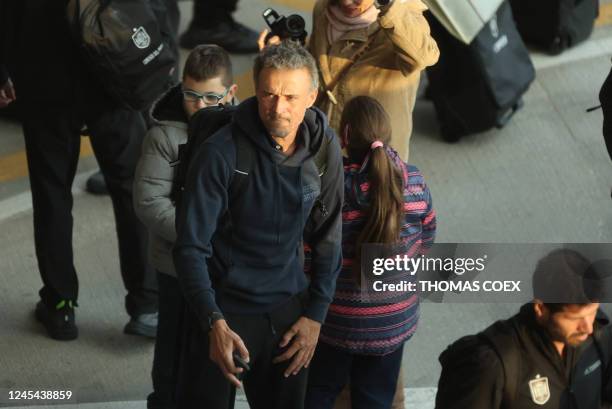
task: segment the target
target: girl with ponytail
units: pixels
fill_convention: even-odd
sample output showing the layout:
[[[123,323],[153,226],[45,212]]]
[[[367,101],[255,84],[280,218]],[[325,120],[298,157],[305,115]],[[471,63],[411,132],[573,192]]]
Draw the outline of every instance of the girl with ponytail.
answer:
[[[310,368],[305,409],[332,409],[337,396],[350,379],[352,408],[389,409],[394,399],[402,359],[403,345],[415,332],[419,311],[418,296],[414,291],[380,291],[373,281],[394,282],[415,280],[408,274],[389,273],[392,281],[387,281],[384,274],[373,279],[372,272],[361,271],[362,250],[370,243],[397,250],[384,256],[393,258],[398,254],[419,257],[433,244],[436,226],[435,216],[429,191],[418,169],[403,162],[395,151],[388,145],[391,139],[391,121],[381,104],[371,97],[358,96],[348,102],[341,117],[341,140],[349,156],[345,160],[345,201],[343,209],[343,230],[342,234],[343,268],[337,280],[335,295],[322,328],[318,346]]]

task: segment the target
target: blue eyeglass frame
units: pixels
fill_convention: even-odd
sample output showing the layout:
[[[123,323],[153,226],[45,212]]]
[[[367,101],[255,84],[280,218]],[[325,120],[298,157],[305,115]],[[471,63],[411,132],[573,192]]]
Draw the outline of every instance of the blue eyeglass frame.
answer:
[[[190,102],[202,101],[206,105],[215,105],[219,103],[219,101],[223,99],[229,93],[230,87],[228,87],[223,94],[219,94],[214,92],[209,92],[202,94],[192,90],[188,89],[182,89],[183,98]],[[212,97],[216,98],[216,102],[212,103],[208,103],[205,98]]]

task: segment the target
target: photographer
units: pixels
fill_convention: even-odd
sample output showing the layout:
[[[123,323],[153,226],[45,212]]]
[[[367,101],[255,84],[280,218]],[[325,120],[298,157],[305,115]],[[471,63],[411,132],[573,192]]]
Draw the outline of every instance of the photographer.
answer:
[[[391,145],[404,161],[408,161],[410,136],[412,132],[412,114],[421,71],[425,68],[436,63],[439,55],[437,45],[430,35],[429,26],[423,16],[426,6],[419,0],[379,0],[318,0],[314,9],[312,35],[309,42],[309,47],[318,64],[322,84],[317,104],[327,115],[333,128],[340,134],[339,123],[345,105],[353,96],[364,95],[372,97],[380,102],[391,118],[393,135]]]
[[[412,121],[411,117],[415,102],[421,71],[437,62],[439,51],[435,42],[431,36],[428,24],[423,16],[426,6],[419,0],[318,0],[314,8],[312,36],[309,41],[309,48],[316,60],[320,73],[320,91],[316,105],[326,113],[332,127],[339,134],[343,131],[339,129],[340,118],[346,102],[355,96],[363,95],[372,97],[379,101],[391,117],[393,134],[391,145],[404,161],[408,160]],[[288,23],[284,22],[271,30],[264,30],[260,35],[258,42],[260,48],[287,38],[296,39],[288,29],[281,29]]]

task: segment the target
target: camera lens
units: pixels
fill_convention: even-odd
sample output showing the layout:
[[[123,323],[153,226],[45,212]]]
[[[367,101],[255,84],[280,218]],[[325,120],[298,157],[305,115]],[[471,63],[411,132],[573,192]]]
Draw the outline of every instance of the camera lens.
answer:
[[[300,34],[304,31],[305,27],[305,20],[300,16],[295,14],[287,17],[286,26],[288,31],[293,34]]]

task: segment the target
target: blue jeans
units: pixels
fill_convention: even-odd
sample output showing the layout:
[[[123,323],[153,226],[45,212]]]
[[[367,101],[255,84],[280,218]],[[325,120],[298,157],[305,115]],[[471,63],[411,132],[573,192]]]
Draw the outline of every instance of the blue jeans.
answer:
[[[332,409],[336,398],[350,379],[350,386],[352,409],[390,409],[393,401],[402,360],[403,346],[389,354],[382,356],[355,355],[319,342],[310,369],[305,405],[305,409]]]

